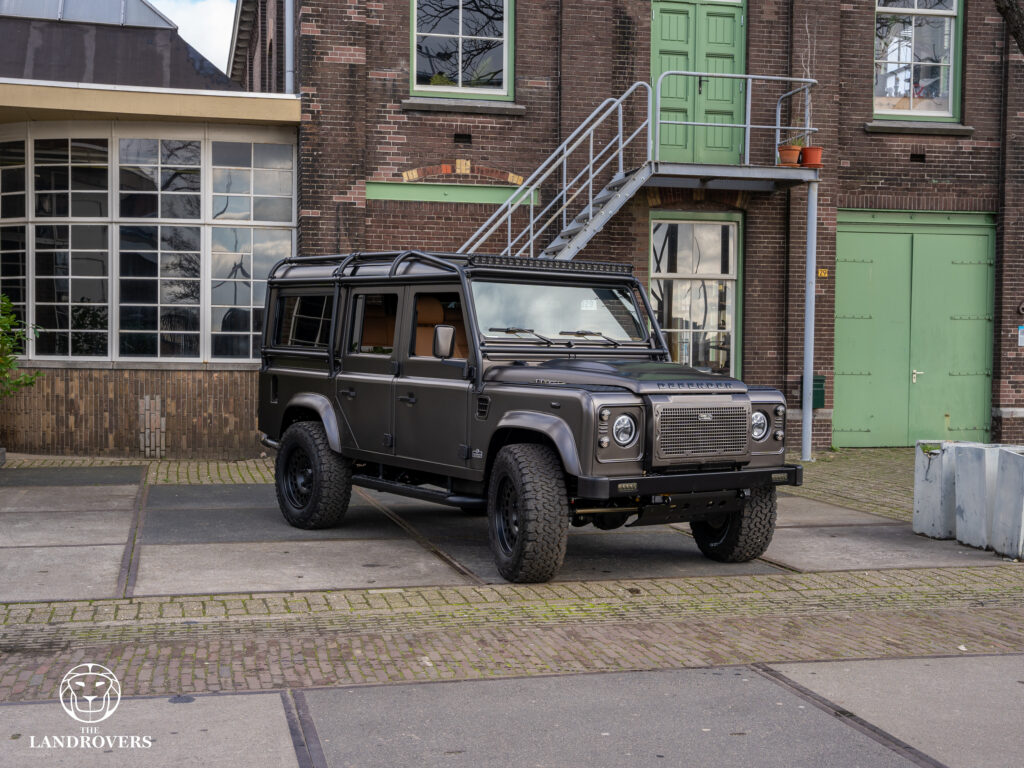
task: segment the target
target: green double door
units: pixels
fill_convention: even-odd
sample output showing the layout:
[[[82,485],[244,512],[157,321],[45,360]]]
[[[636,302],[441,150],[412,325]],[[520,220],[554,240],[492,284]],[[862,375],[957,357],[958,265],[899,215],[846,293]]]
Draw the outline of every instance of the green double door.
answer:
[[[661,73],[678,70],[726,74],[745,74],[745,2],[656,0],[652,4],[652,85],[656,88]],[[669,76],[662,83],[660,116],[663,120],[705,123],[742,124],[745,116],[745,86],[742,80]],[[660,129],[660,161],[667,162],[716,164],[737,164],[742,161],[744,136],[743,129],[663,124]]]
[[[848,222],[841,217],[837,238],[833,442],[837,447],[905,446],[921,438],[984,441],[989,439],[992,370],[995,230],[988,217],[914,213],[912,221],[889,225],[873,221],[884,214],[848,215]]]

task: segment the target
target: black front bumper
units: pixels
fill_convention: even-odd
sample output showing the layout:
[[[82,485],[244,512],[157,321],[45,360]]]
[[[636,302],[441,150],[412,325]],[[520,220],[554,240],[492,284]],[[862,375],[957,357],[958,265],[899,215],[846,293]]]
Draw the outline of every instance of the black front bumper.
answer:
[[[802,465],[784,465],[778,467],[666,475],[652,475],[609,478],[603,477],[578,477],[576,496],[589,499],[605,499],[668,494],[702,493],[746,489],[767,484],[802,486]]]

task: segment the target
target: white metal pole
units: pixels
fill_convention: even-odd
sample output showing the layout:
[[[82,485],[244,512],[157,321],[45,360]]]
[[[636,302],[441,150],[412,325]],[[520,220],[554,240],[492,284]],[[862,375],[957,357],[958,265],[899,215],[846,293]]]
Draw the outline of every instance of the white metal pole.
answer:
[[[803,461],[812,461],[813,378],[815,315],[817,223],[818,181],[812,181],[808,185],[806,244],[805,308],[802,415],[802,444],[801,457]]]
[[[285,93],[295,93],[294,77],[295,69],[295,54],[294,21],[295,11],[294,0],[285,0],[284,12],[285,22],[284,36],[285,40]]]

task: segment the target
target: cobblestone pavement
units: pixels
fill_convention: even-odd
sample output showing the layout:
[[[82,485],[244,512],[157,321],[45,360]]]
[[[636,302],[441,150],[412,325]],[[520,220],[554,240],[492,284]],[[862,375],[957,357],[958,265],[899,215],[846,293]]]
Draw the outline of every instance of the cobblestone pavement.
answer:
[[[818,452],[814,461],[804,466],[804,485],[799,488],[786,488],[784,492],[901,520],[911,520],[913,503],[914,448],[884,448],[880,449],[851,449]],[[152,460],[105,458],[43,457],[24,454],[8,454],[7,468],[85,466],[148,465],[147,480],[148,484],[204,484],[273,483],[273,457],[236,461],[194,460]],[[798,454],[789,454],[789,462],[800,463]]]
[[[126,695],[253,691],[333,685],[706,666],[766,662],[943,655],[1024,653],[1024,566],[1009,564],[995,567],[872,571],[551,584],[361,590],[276,594],[246,594],[0,605],[0,701],[52,700],[63,672],[77,663],[101,663],[115,671]]]

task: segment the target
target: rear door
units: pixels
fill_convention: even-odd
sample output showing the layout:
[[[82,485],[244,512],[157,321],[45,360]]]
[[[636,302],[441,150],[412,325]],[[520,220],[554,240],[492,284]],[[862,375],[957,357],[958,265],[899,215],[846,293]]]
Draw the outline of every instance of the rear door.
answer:
[[[347,307],[347,320],[341,346],[341,370],[336,378],[337,399],[344,418],[343,444],[348,452],[371,458],[373,454],[394,455],[394,443],[392,394],[399,363],[396,342],[396,331],[400,326],[403,288],[366,287],[350,291]]]

